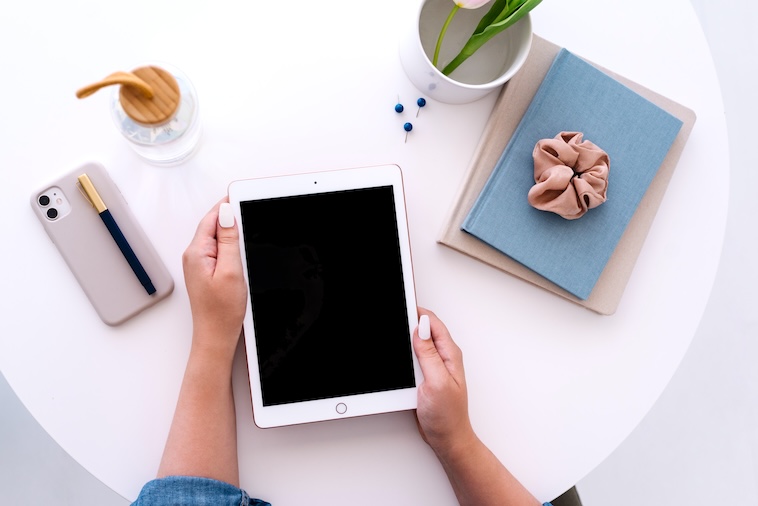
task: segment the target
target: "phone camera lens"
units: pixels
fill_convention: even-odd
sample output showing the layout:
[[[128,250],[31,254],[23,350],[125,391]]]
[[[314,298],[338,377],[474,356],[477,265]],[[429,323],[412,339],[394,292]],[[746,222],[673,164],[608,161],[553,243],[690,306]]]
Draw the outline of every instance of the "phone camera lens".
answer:
[[[46,213],[48,218],[52,220],[56,219],[58,216],[58,211],[54,208],[49,208]]]
[[[42,195],[38,198],[38,202],[42,207],[49,205],[50,201],[50,198],[46,195]]]

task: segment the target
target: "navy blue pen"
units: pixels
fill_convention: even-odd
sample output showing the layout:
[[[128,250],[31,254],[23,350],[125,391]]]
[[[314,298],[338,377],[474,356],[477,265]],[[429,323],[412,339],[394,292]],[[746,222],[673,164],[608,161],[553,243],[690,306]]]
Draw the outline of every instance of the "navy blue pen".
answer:
[[[86,174],[82,174],[78,180],[87,198],[97,211],[102,220],[133,271],[149,295],[153,295],[156,290],[150,278],[123,234],[115,220],[89,178]]]

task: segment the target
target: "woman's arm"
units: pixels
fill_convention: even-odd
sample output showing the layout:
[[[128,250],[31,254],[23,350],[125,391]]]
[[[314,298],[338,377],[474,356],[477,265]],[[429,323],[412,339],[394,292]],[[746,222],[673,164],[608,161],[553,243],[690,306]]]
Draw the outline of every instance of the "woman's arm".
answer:
[[[455,493],[461,505],[492,506],[535,506],[540,504],[501,463],[475,434],[468,417],[467,392],[462,354],[444,325],[431,311],[419,308],[421,317],[418,329],[414,334],[413,345],[424,375],[424,382],[419,386],[417,416],[420,434],[435,452],[447,475]]]
[[[170,431],[158,473],[158,478],[173,475],[207,477],[239,486],[236,432],[236,422],[231,379],[233,359],[241,331],[246,305],[247,290],[244,281],[238,242],[238,231],[229,204],[220,202],[202,220],[192,241],[182,256],[186,285],[190,300],[193,322],[192,346]]]

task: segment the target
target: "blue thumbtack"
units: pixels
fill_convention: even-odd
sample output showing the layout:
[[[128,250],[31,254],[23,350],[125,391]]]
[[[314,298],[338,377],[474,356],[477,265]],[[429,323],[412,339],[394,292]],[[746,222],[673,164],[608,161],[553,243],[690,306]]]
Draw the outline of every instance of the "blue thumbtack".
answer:
[[[405,142],[407,142],[408,133],[413,129],[413,125],[409,122],[406,122],[403,126],[403,127],[406,132]]]
[[[417,118],[420,111],[420,109],[426,105],[426,101],[424,98],[420,98],[417,100],[417,104],[419,108],[417,112],[416,116]]]
[[[404,110],[404,106],[401,104],[399,100],[399,95],[398,98],[398,102],[395,106],[394,108],[396,113],[402,113]]]

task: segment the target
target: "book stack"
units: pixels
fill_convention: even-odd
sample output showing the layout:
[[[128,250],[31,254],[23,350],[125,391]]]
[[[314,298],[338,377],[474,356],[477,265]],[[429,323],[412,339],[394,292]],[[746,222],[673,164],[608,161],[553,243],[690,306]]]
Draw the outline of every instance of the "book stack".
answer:
[[[444,227],[439,242],[604,315],[615,313],[651,224],[695,121],[694,111],[620,76],[601,68],[535,35],[530,56],[522,69],[502,90]],[[527,201],[528,190],[534,185],[532,152],[538,140],[554,137],[561,131],[583,132],[585,140],[590,140],[608,153],[610,160],[607,201],[576,220],[566,220],[555,214],[535,209]]]

